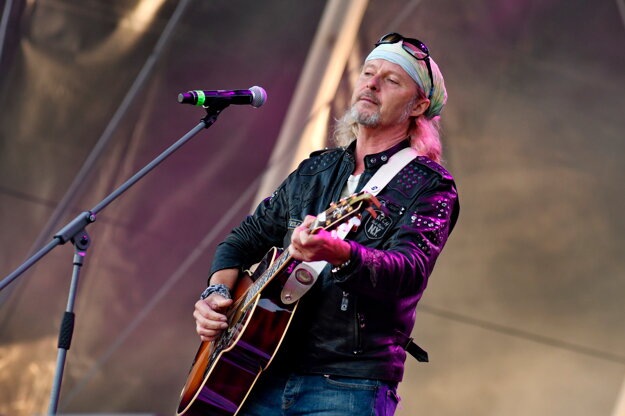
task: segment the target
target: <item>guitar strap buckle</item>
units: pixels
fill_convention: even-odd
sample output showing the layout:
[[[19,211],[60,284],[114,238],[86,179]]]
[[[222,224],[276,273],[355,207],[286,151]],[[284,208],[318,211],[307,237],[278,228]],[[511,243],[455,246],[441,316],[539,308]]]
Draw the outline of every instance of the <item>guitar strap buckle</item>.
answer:
[[[291,304],[299,300],[312,286],[316,281],[321,271],[328,263],[324,261],[319,261],[315,262],[303,262],[298,265],[289,276],[281,292],[281,301],[285,304]]]

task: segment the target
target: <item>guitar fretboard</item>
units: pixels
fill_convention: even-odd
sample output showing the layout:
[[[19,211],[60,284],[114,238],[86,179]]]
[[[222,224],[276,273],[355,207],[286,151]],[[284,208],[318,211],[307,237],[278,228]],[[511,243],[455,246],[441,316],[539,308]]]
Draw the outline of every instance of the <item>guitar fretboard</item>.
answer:
[[[244,300],[242,304],[247,305],[259,294],[266,285],[277,273],[288,261],[292,259],[291,254],[290,256],[289,252],[287,247],[267,270],[261,275],[249,289]]]

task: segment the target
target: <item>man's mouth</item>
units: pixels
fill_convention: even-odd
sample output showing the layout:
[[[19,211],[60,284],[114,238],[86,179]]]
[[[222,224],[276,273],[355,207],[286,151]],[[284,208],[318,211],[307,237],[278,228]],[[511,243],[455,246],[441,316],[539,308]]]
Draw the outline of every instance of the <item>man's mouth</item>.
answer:
[[[379,105],[379,103],[377,99],[373,96],[369,94],[363,94],[358,97],[358,101],[364,101],[372,103],[376,105]]]

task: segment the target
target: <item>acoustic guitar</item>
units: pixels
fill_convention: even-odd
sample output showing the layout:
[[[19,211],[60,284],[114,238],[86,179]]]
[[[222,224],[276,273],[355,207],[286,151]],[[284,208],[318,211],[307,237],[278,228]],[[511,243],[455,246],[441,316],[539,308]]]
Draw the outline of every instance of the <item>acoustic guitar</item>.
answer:
[[[262,371],[268,367],[282,342],[296,310],[298,302],[285,303],[280,296],[289,278],[300,262],[290,256],[288,248],[283,250],[272,248],[264,257],[252,275],[242,277],[234,291],[235,300],[227,312],[228,326],[214,341],[201,343],[182,391],[177,416],[234,416],[245,401]],[[331,204],[329,208],[317,216],[309,231],[314,234],[322,229],[332,231],[351,219],[358,218],[365,209],[375,216],[372,205],[379,207],[380,203],[373,195],[361,192]]]

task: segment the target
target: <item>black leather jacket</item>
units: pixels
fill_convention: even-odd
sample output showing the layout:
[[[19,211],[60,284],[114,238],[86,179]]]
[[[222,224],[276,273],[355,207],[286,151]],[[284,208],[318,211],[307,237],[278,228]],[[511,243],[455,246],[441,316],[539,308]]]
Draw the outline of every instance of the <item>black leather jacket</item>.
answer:
[[[301,300],[284,342],[273,363],[274,367],[313,373],[378,379],[395,382],[401,381],[406,354],[403,347],[413,328],[416,306],[423,293],[435,263],[457,219],[459,208],[453,177],[439,165],[425,157],[416,157],[377,195],[388,211],[374,219],[366,212],[358,230],[346,236],[353,250],[349,267],[333,275],[327,266],[313,287]],[[355,165],[352,145],[349,149],[338,148],[313,153],[278,188],[271,197],[260,203],[253,215],[247,217],[217,248],[210,274],[220,269],[237,267],[246,268],[258,261],[271,246],[288,247],[292,230],[300,224],[306,215],[315,215],[325,210],[332,201],[337,201],[344,186]],[[365,171],[361,176],[358,189],[362,188],[379,167],[392,155],[410,143],[406,140],[392,148],[365,158]]]

